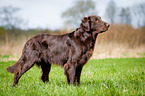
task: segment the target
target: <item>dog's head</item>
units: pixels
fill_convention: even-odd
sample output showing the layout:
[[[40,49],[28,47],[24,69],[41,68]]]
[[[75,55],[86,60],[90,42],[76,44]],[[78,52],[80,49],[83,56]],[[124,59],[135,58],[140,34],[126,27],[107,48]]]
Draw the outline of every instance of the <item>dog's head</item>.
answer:
[[[80,26],[86,31],[91,31],[91,30],[96,33],[101,33],[107,31],[110,25],[107,23],[101,20],[101,17],[93,15],[92,16],[84,17]]]

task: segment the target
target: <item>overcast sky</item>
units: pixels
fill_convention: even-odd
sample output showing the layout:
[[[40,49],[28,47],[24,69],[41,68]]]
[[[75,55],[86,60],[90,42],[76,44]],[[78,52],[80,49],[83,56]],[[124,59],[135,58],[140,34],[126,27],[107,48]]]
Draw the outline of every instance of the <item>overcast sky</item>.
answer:
[[[16,7],[21,9],[18,14],[18,16],[22,18],[27,23],[24,28],[44,28],[53,29],[58,29],[63,27],[64,20],[61,17],[62,12],[63,12],[72,6],[73,4],[76,0],[0,0],[0,7],[7,6],[11,5],[12,7]],[[145,2],[145,0],[114,0],[116,3],[118,7],[126,7],[133,6],[135,4]],[[101,16],[102,17],[105,11],[105,10],[107,3],[111,0],[92,0],[96,3],[96,7],[98,11],[99,11],[97,15]]]

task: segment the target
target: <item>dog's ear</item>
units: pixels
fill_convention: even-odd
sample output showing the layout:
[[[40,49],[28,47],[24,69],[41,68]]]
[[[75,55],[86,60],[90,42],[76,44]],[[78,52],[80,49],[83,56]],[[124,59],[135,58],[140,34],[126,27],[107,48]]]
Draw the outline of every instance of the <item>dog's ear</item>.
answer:
[[[80,26],[86,31],[90,31],[90,19],[89,21],[88,17],[84,17]]]
[[[90,26],[91,24],[90,29],[92,29],[94,28],[94,23],[98,23],[98,19],[94,17],[89,16],[88,18],[90,21]]]

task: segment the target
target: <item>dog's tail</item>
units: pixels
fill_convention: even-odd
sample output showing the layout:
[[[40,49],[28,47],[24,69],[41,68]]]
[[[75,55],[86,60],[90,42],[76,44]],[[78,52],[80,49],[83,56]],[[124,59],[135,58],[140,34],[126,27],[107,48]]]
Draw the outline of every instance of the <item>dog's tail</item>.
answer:
[[[17,68],[18,64],[17,61],[15,64],[7,68],[7,71],[11,73],[14,73]]]
[[[7,68],[7,71],[11,73],[15,73],[16,70],[20,69],[21,65],[21,63],[19,59],[15,64]]]

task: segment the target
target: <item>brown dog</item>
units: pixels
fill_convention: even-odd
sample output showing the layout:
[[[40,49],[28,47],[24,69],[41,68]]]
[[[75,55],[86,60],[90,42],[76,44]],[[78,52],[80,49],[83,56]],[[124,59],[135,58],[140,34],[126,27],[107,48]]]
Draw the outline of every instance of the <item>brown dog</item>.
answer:
[[[42,74],[41,78],[43,82],[49,81],[48,77],[52,63],[57,64],[63,66],[64,70],[64,74],[66,75],[68,84],[73,84],[75,81],[77,85],[80,83],[80,77],[82,69],[85,64],[89,59],[92,55],[94,48],[95,43],[98,33],[101,33],[108,30],[109,26],[110,25],[104,22],[103,22],[99,16],[97,16],[91,15],[93,16],[84,17],[81,24],[80,23],[80,28],[78,28],[74,31],[70,33],[62,35],[61,35],[40,34],[33,37],[29,40],[26,43],[23,49],[22,54],[20,58],[14,65],[7,68],[8,72],[13,73],[14,73],[14,79],[13,86],[15,86],[18,82],[21,76],[35,64],[40,65],[42,69]]]

